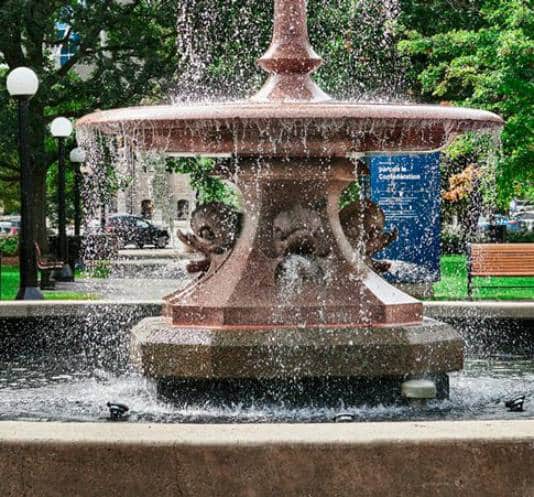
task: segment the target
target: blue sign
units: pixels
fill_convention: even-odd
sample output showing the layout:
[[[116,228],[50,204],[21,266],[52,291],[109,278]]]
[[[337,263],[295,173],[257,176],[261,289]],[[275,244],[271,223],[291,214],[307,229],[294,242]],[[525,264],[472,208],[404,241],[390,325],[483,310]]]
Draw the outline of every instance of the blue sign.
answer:
[[[369,157],[368,162],[371,178],[371,197],[374,202],[378,203],[385,213],[387,230],[398,229],[398,238],[382,251],[376,255],[376,259],[384,259],[392,262],[390,271],[384,275],[387,280],[398,283],[409,283],[437,281],[440,277],[440,168],[440,152],[434,153],[399,155],[378,155]]]

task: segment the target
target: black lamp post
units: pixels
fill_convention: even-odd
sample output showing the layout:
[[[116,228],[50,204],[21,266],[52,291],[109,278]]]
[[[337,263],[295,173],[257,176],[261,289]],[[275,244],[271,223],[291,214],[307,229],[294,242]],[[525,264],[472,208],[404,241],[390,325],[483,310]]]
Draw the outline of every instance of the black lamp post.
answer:
[[[51,133],[57,139],[58,145],[58,246],[59,258],[63,263],[63,268],[54,275],[57,281],[74,281],[74,274],[70,266],[68,256],[68,240],[66,230],[66,225],[65,176],[65,140],[72,134],[73,128],[71,122],[67,119],[63,117],[57,117],[51,124]]]
[[[74,169],[74,233],[76,237],[80,237],[81,227],[81,187],[82,175],[80,165],[86,161],[86,152],[81,148],[78,147],[71,150],[69,157]]]
[[[18,106],[18,137],[20,165],[21,215],[20,250],[20,284],[16,300],[43,300],[43,295],[38,287],[38,277],[34,227],[32,220],[33,181],[29,146],[27,137],[28,127],[29,101],[36,94],[39,87],[39,81],[34,71],[26,67],[19,67],[10,72],[7,79],[7,87],[9,94],[17,100]]]

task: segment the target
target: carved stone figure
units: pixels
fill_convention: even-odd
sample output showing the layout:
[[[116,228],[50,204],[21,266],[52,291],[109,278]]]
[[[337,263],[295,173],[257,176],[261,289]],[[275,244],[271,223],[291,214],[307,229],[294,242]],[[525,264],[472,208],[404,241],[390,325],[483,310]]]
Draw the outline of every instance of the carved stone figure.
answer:
[[[373,255],[382,250],[396,239],[399,231],[395,228],[389,232],[384,231],[385,223],[385,216],[383,210],[376,204],[368,199],[362,199],[355,202],[349,205],[340,211],[340,220],[344,233],[351,244],[356,250],[361,250],[367,263],[376,271],[381,273],[386,272],[390,269],[390,263],[372,259]]]
[[[273,239],[275,252],[277,256],[286,256],[291,254],[308,255],[314,255],[320,257],[325,257],[330,251],[330,245],[326,237],[323,227],[323,221],[317,212],[308,208],[304,208],[299,204],[291,209],[280,213],[274,220],[273,225]]]
[[[191,234],[178,231],[178,237],[182,242],[190,247],[194,250],[201,253],[206,257],[202,260],[196,261],[192,261],[187,267],[188,272],[192,273],[203,272],[207,272],[212,264],[214,256],[223,254],[233,247],[239,234],[241,226],[241,214],[231,207],[221,203],[212,203],[199,206],[193,213],[191,219],[191,228],[193,233]]]

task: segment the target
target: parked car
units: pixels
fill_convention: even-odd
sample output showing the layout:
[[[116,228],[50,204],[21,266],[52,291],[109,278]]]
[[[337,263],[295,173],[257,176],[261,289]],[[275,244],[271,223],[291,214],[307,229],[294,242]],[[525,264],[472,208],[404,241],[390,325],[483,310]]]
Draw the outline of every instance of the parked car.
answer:
[[[0,235],[4,235],[5,236],[10,234],[11,226],[11,222],[6,221],[2,221],[1,223],[0,221]]]
[[[479,217],[478,225],[479,231],[484,232],[490,231],[491,227],[496,226],[504,226],[507,232],[516,232],[521,231],[521,227],[519,222],[515,219],[499,214],[496,214],[491,220],[489,217],[483,216]]]
[[[3,235],[12,236],[20,234],[21,227],[21,223],[20,219],[10,219],[5,221],[0,222],[0,234]]]
[[[146,245],[152,245],[157,248],[164,248],[168,245],[170,238],[168,231],[160,228],[143,218],[138,216],[121,214],[111,216],[108,220],[106,228],[106,232],[116,235],[119,239],[119,246],[124,247],[130,244],[135,244],[138,248],[142,248]]]
[[[529,231],[534,231],[534,211],[524,211],[514,216],[513,220],[520,226],[520,230]]]
[[[515,216],[520,214],[524,212],[534,212],[534,203],[530,200],[518,199],[514,199],[511,203],[510,208],[510,212],[511,216]]]

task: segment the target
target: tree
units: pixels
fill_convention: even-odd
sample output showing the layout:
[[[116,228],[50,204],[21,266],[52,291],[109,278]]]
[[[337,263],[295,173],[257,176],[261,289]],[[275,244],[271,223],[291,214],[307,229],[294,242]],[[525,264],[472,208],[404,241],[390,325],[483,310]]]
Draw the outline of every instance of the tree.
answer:
[[[422,68],[417,76],[418,88],[423,97],[448,101],[456,104],[483,108],[496,112],[505,118],[506,124],[502,134],[502,155],[498,163],[497,182],[500,206],[505,206],[513,194],[532,195],[532,185],[534,181],[534,62],[534,10],[531,3],[520,0],[482,0],[479,18],[473,13],[473,26],[457,29],[445,26],[443,32],[428,33],[422,30],[405,30],[406,39],[398,44],[401,52],[411,57],[416,65]]]
[[[203,157],[193,158],[172,158],[166,161],[166,171],[189,175],[190,183],[192,189],[197,192],[198,205],[202,205],[214,202],[226,204],[234,207],[238,207],[238,200],[237,195],[234,189],[217,177],[213,176],[213,171],[217,164],[215,160]]]
[[[35,191],[31,192],[33,205],[33,218],[40,243],[46,243],[46,177],[49,169],[57,160],[56,148],[47,131],[47,124],[58,115],[75,118],[95,110],[137,103],[142,99],[154,96],[166,81],[170,81],[175,69],[175,2],[171,0],[132,0],[128,3],[109,0],[3,0],[0,4],[0,64],[5,64],[10,70],[20,66],[29,66],[37,72],[41,82],[40,91],[31,101],[29,139]],[[0,180],[12,184],[18,182],[15,136],[16,125],[14,107],[4,90],[0,95],[3,125],[0,131]],[[54,54],[67,49],[73,54],[59,65]],[[0,77],[5,80],[6,70]],[[61,24],[67,28],[59,30]]]

